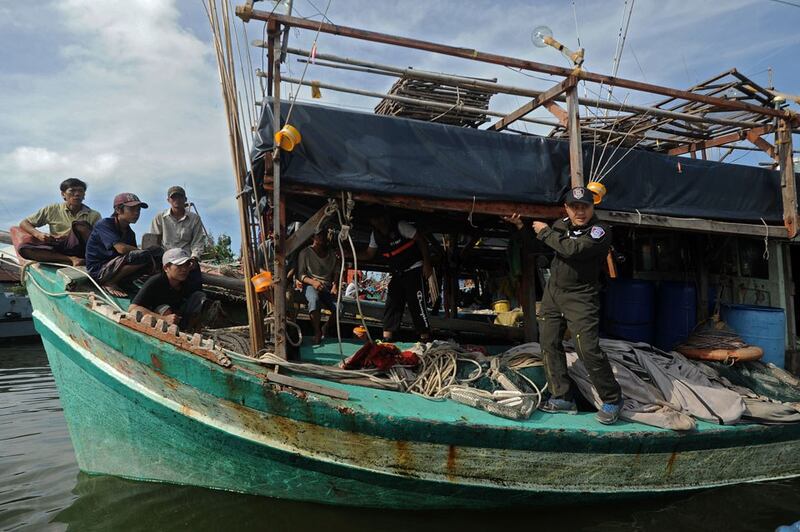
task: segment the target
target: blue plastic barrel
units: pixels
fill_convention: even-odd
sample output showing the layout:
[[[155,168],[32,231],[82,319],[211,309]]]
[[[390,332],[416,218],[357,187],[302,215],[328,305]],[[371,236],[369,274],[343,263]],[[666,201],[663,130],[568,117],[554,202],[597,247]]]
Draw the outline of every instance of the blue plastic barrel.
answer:
[[[785,339],[786,321],[784,309],[779,308],[736,304],[722,304],[721,309],[721,318],[749,344],[763,348],[764,354],[762,362],[770,362],[783,369],[785,358]]]
[[[686,339],[695,327],[697,318],[696,289],[693,283],[672,282],[666,281],[660,283],[656,293],[656,329],[654,345],[663,350],[671,350]]]
[[[603,322],[603,328],[606,334],[626,340],[652,343],[654,338],[655,312],[654,304],[655,288],[654,282],[634,279],[610,279],[605,292],[603,306],[604,317]]]

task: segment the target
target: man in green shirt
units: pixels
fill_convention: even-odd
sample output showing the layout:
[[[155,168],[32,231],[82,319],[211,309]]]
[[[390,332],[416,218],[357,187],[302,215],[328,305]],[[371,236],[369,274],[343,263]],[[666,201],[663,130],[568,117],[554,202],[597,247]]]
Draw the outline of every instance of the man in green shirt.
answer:
[[[19,255],[28,260],[60,263],[78,266],[84,264],[86,242],[94,224],[101,218],[100,213],[83,204],[87,185],[81,179],[71,178],[63,181],[60,185],[63,202],[46,206],[21,221],[19,226],[22,231],[17,247]],[[37,228],[49,225],[49,233],[42,232]]]

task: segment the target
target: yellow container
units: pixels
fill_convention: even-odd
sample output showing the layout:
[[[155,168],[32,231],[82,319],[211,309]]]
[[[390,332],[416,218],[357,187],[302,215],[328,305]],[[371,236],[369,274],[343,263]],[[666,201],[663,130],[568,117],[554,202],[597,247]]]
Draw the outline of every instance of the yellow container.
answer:
[[[299,131],[294,127],[286,123],[281,130],[275,133],[274,138],[275,144],[284,150],[291,152],[297,145],[301,143],[302,137]]]
[[[266,291],[270,286],[272,282],[272,276],[271,272],[267,271],[263,271],[255,275],[250,279],[257,293],[261,293]]]
[[[510,304],[508,300],[498,300],[493,303],[493,310],[497,313],[506,312],[510,311]]]
[[[353,328],[353,333],[356,338],[361,339],[365,338],[366,336],[367,331],[365,327],[361,326],[357,326]]]
[[[602,183],[595,181],[590,181],[585,187],[593,193],[593,201],[595,205],[601,203],[602,199],[606,195],[607,191],[606,187]]]

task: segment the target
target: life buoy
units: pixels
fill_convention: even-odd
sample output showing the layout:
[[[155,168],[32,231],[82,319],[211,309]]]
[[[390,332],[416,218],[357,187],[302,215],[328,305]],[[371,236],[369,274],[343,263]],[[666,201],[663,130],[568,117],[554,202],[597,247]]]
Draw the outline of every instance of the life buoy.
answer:
[[[685,356],[692,359],[703,360],[731,362],[757,360],[763,356],[763,349],[756,346],[749,346],[736,349],[730,349],[720,348],[714,349],[710,348],[702,349],[679,346],[676,350]]]

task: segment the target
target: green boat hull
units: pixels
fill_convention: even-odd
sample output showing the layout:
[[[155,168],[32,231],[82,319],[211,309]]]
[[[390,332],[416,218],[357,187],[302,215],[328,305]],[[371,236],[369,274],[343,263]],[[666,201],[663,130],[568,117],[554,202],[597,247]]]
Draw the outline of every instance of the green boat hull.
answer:
[[[538,412],[525,422],[508,421],[452,402],[434,402],[412,395],[332,383],[326,385],[348,390],[348,401],[266,384],[258,375],[220,366],[156,338],[125,327],[91,309],[84,299],[48,296],[29,281],[36,325],[43,339],[59,391],[79,466],[86,472],[340,505],[403,508],[480,508],[562,503],[633,497],[800,476],[800,425],[721,426],[699,423],[699,430],[686,435],[630,423],[606,427],[595,422],[592,415],[556,416]],[[29,273],[48,291],[63,291],[63,284],[52,271],[33,267]]]

